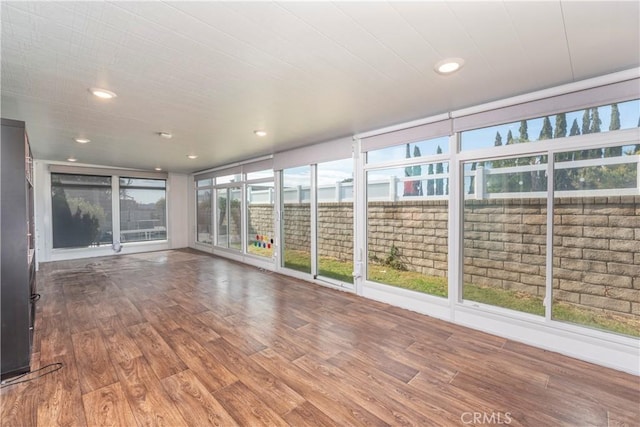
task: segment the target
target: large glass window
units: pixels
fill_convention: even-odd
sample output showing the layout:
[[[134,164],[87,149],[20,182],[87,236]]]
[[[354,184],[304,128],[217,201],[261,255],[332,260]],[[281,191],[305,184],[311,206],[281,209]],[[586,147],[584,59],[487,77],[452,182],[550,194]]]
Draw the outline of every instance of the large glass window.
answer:
[[[372,164],[397,160],[444,154],[448,154],[449,150],[449,136],[442,136],[444,137],[435,138],[408,144],[398,145],[370,151],[367,154],[367,163]]]
[[[100,246],[105,244],[111,245],[113,241],[112,232],[112,196],[111,177],[51,173],[53,248],[76,248]]]
[[[353,284],[353,159],[349,159],[317,164],[317,249],[318,275],[329,278]]]
[[[120,202],[120,239],[122,243],[139,241],[162,240],[167,239],[166,216],[166,180],[132,178],[122,177],[119,182]]]
[[[249,254],[270,258],[273,256],[274,242],[274,205],[275,195],[273,182],[254,184],[247,186],[247,250]]]
[[[640,100],[634,100],[626,102],[617,103],[563,113],[552,116],[540,117],[463,132],[461,139],[461,150],[469,150],[559,138],[633,128],[638,126],[640,110]]]
[[[228,220],[229,240],[228,247],[232,249],[242,250],[242,189],[239,187],[229,188],[229,206],[228,210],[229,214]]]
[[[367,176],[367,249],[368,257],[367,280],[438,296],[446,297],[448,293],[447,285],[448,255],[448,216],[449,166],[448,161],[428,164],[418,164],[402,168],[368,171]]]
[[[197,189],[197,234],[196,238],[198,243],[211,244],[212,242],[212,232],[211,228],[212,222],[212,189],[209,188],[205,189]]]
[[[546,155],[519,157],[464,163],[464,214],[463,218],[464,256],[463,299],[538,315],[544,315],[543,299],[545,295],[546,279],[546,222],[547,198]]]
[[[310,165],[284,170],[282,176],[282,192],[283,214],[282,225],[283,247],[283,266],[311,274],[311,214],[310,209],[311,169]]]
[[[640,144],[557,153],[554,158],[554,229],[553,296],[552,315],[553,319],[640,337],[640,176]]]
[[[229,221],[228,214],[229,210],[228,205],[227,188],[223,188],[221,189],[216,189],[217,203],[217,211],[216,215],[217,231],[216,245],[229,248]]]

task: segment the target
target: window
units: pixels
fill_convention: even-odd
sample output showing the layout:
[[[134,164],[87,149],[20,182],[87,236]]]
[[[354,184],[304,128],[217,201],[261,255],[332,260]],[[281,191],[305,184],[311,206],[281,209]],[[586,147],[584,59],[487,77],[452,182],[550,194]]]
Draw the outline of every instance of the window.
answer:
[[[369,151],[367,154],[367,163],[372,164],[390,161],[443,154],[448,154],[449,150],[449,136],[436,138],[413,143],[397,145],[390,147]]]
[[[554,156],[554,205],[553,290],[552,319],[629,335],[640,336],[640,298],[640,183],[638,173],[640,169],[640,145],[628,145],[558,153]]]
[[[467,150],[538,141],[548,139],[568,137],[637,127],[640,113],[640,99],[591,108],[531,119],[463,132],[461,140],[461,150]]]
[[[311,274],[311,213],[310,209],[311,169],[310,165],[284,170],[282,177],[282,191],[283,213],[282,229],[283,241],[283,266],[289,268]]]
[[[546,223],[547,197],[546,156],[540,155],[478,162],[468,162],[464,164],[464,213],[463,217],[464,259],[463,299],[543,316],[545,312],[543,304],[546,286]]]
[[[198,243],[211,244],[212,242],[212,232],[211,228],[212,222],[212,189],[209,188],[205,189],[197,189],[197,234],[196,238]]]
[[[123,177],[119,179],[120,189],[120,239],[121,243],[157,240],[167,240],[166,216],[166,180],[130,178]]]
[[[247,236],[247,253],[254,255],[271,258],[273,256],[274,242],[274,205],[275,195],[273,182],[247,185],[247,225],[248,229]]]
[[[111,177],[51,173],[53,248],[73,248],[92,247],[113,244],[112,231],[112,190]]]
[[[367,171],[367,250],[368,256],[367,279],[371,281],[433,295],[444,297],[448,295],[447,281],[448,261],[448,217],[449,165],[448,161],[428,164],[417,164],[401,168]]]
[[[262,179],[271,178],[273,179],[274,175],[274,172],[271,168],[267,170],[258,171],[254,172],[250,172],[246,174],[246,181]]]
[[[217,212],[216,216],[217,228],[217,233],[216,246],[229,248],[229,231],[228,206],[227,187],[222,189],[216,189],[217,201]]]

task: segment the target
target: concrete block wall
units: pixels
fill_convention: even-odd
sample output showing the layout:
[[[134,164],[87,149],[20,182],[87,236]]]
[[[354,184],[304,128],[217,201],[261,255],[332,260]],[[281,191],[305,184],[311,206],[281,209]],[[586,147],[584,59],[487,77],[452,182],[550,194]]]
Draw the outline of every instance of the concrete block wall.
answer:
[[[555,199],[554,222],[554,299],[631,316],[640,316],[640,196],[563,198]],[[479,285],[518,291],[542,297],[545,293],[546,265],[547,199],[466,200],[464,206],[464,282]],[[448,266],[448,201],[404,201],[400,202],[369,202],[368,207],[368,258],[386,259],[393,245],[399,249],[400,259],[409,270],[432,276],[446,277]],[[347,261],[353,258],[353,209],[351,203],[320,203],[318,214],[319,240],[319,255],[332,257]],[[285,237],[288,248],[308,251],[310,247],[310,204],[286,204],[284,213]],[[266,228],[257,221],[273,221],[273,211],[270,205],[254,205],[250,207],[252,229]],[[258,210],[270,210],[270,214],[258,214]]]

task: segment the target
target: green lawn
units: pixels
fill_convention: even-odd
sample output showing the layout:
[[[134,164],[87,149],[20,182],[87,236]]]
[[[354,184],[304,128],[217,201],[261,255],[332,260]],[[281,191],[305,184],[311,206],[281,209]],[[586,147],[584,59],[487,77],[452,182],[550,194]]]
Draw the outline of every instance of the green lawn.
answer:
[[[579,307],[562,302],[554,301],[552,314],[554,319],[633,336],[640,336],[640,322],[606,313],[585,307]],[[427,276],[420,273],[409,271],[399,271],[385,265],[370,263],[368,279],[377,282],[412,290],[437,296],[446,297],[448,292],[447,278]],[[542,298],[530,295],[526,293],[494,288],[464,284],[464,299],[542,316],[545,314]],[[329,257],[321,257],[319,264],[321,276],[332,278],[349,283],[353,282],[352,273],[352,263],[340,261]],[[311,259],[308,253],[293,250],[285,252],[285,267],[300,271],[311,272]]]

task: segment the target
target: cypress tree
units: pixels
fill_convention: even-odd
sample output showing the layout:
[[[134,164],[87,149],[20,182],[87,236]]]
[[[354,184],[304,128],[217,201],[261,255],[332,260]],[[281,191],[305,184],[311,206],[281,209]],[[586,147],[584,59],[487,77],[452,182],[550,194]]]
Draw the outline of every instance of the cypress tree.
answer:
[[[509,130],[507,136],[507,138],[506,145],[510,145],[514,143],[513,139],[513,135],[511,130]]]
[[[620,116],[617,102],[611,105],[611,119],[609,127],[610,132],[611,131],[615,130],[619,130],[621,126],[620,121]]]
[[[440,178],[436,179],[436,194],[439,195],[443,195],[444,193],[444,182],[443,178]],[[441,163],[437,163],[436,166],[436,174],[442,174],[443,172],[443,164]],[[436,154],[442,154],[442,150],[440,146],[439,147],[438,145]]]
[[[422,188],[422,184],[421,180],[413,181],[413,194],[415,195],[422,196],[423,194]],[[417,165],[413,167],[412,176],[421,176],[422,174],[421,165]],[[419,148],[416,144],[414,147],[413,158],[421,157],[421,153]]]
[[[557,115],[556,114],[555,122],[556,122],[554,134],[553,138],[559,138],[566,137],[567,133],[566,113],[561,113]],[[577,122],[573,122],[576,123],[576,128],[577,126]]]
[[[597,133],[601,132],[600,124],[601,126],[602,122],[599,116],[598,107],[592,109],[590,134],[591,133]]]
[[[540,140],[544,140],[553,138],[553,131],[551,123],[548,116],[544,116],[546,117],[543,120],[543,125],[538,139]]]
[[[496,132],[495,140],[494,142],[494,146],[499,147],[497,146],[502,146],[502,138],[500,133],[498,132]]]
[[[580,135],[580,129],[577,120],[578,119],[574,119],[570,131],[569,136],[573,136]]]
[[[528,125],[526,120],[521,120],[519,130],[520,134],[519,141],[524,142],[529,141],[528,130]]]
[[[582,134],[586,134],[590,133],[590,131],[591,125],[590,127],[591,120],[590,116],[589,109],[585,109],[583,114],[582,121]]]
[[[611,104],[611,118],[609,128],[610,131],[619,130],[621,126],[620,123],[620,119],[618,107],[617,103]],[[622,147],[612,147],[605,149],[605,157],[617,157],[622,155]]]

